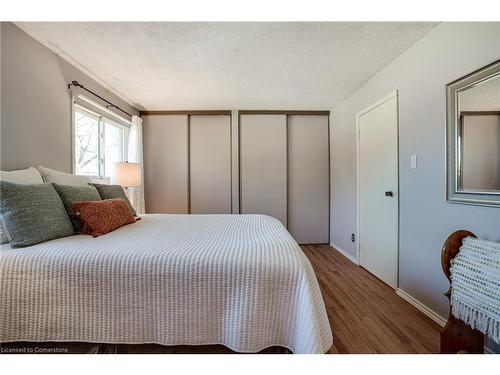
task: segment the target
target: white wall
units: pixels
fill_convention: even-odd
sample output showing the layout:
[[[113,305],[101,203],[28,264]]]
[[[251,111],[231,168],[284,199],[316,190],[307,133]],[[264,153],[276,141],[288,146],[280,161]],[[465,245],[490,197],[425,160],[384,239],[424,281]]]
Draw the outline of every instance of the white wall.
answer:
[[[400,229],[399,287],[441,315],[447,317],[448,309],[447,299],[442,294],[449,288],[440,266],[440,253],[443,242],[452,231],[459,229],[467,229],[486,239],[500,241],[500,209],[451,204],[445,202],[445,88],[446,84],[500,58],[500,23],[446,23],[438,26],[395,60],[334,109],[332,115],[332,141],[331,145],[332,165],[332,207],[331,240],[351,254],[356,255],[356,245],[350,241],[351,233],[356,233],[356,156],[355,123],[356,113],[396,89],[399,91],[400,153]],[[418,169],[410,169],[410,157],[413,153],[418,155]]]

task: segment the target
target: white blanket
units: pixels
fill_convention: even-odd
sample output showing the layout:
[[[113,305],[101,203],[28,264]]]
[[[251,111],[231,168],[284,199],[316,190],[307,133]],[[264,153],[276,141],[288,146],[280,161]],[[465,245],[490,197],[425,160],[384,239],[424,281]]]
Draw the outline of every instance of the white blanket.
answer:
[[[59,239],[22,249],[11,249],[8,244],[0,245],[0,342],[19,341],[74,341],[108,343],[156,343],[166,345],[189,345],[222,344],[238,352],[256,352],[270,346],[283,346],[296,353],[324,353],[332,346],[332,335],[323,300],[311,265],[294,240],[278,220],[264,215],[144,215],[140,221],[98,238],[80,235]]]
[[[500,345],[500,244],[471,237],[466,237],[457,256],[452,260],[451,275],[451,296],[452,314],[458,319],[462,320],[467,324],[485,334]]]

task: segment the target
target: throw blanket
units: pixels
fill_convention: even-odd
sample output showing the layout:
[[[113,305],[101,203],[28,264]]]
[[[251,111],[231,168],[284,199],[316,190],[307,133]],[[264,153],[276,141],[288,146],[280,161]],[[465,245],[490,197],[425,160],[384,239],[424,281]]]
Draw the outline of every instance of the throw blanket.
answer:
[[[452,261],[451,274],[451,296],[452,314],[472,327],[487,335],[496,342],[500,344],[500,244],[468,237],[464,240],[459,253]]]
[[[256,352],[270,346],[283,346],[296,353],[324,353],[332,346],[332,335],[321,293],[311,265],[297,244],[279,221],[265,215],[144,215],[139,221],[97,238],[79,235],[54,240],[22,249],[11,249],[8,244],[0,245],[0,342],[17,341],[75,341],[105,343],[156,343],[166,345],[189,345],[222,344],[238,352]]]

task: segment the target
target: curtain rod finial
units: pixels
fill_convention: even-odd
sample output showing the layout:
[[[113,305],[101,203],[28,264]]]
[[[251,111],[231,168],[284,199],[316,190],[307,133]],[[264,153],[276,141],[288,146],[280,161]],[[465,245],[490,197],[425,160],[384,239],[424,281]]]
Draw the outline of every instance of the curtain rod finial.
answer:
[[[69,90],[71,86],[79,87],[83,87],[82,86],[78,81],[74,80],[72,82],[67,85],[68,89]]]

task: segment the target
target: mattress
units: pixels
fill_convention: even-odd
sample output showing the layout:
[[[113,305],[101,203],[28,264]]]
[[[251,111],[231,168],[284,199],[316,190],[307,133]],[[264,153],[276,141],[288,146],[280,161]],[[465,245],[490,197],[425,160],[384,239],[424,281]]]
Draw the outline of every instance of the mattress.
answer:
[[[322,296],[312,267],[298,245],[278,220],[264,215],[162,215],[143,215],[139,221],[97,238],[79,235],[54,240],[22,249],[11,249],[8,244],[0,245],[0,342],[25,341],[77,341],[81,342],[178,345],[198,345],[221,344],[239,352],[256,352],[271,346],[283,346],[295,353],[324,353],[331,347],[333,339]]]

